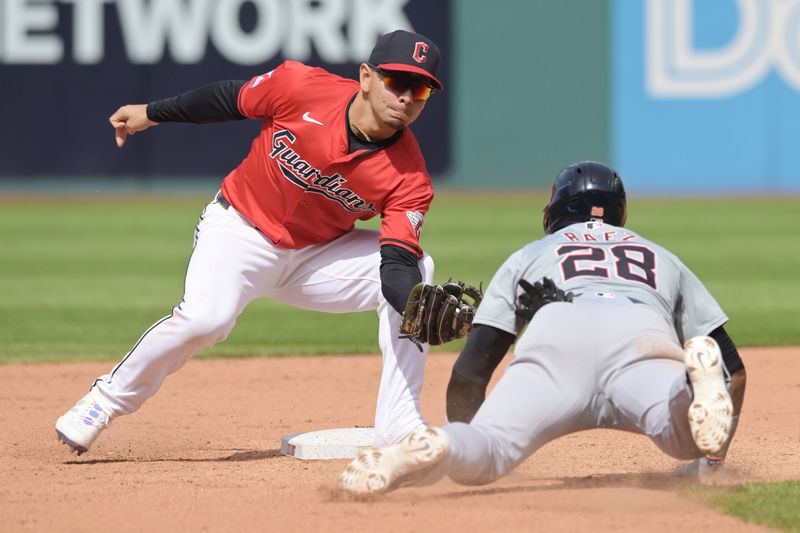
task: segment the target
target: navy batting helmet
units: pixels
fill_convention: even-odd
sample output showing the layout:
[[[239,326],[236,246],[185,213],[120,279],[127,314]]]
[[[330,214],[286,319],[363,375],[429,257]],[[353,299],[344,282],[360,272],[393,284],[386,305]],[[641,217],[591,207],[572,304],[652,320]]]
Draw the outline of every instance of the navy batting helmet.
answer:
[[[550,201],[544,209],[543,225],[546,233],[551,234],[560,229],[574,223],[597,219],[616,226],[624,226],[627,215],[626,196],[622,181],[618,174],[613,168],[599,162],[586,161],[573,164],[563,169],[555,179],[552,189]]]

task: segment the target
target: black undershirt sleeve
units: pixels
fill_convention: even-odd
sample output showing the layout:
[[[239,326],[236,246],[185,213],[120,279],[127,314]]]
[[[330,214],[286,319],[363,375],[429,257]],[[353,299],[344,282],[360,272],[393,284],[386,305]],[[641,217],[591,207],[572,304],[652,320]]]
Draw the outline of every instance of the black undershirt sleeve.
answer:
[[[725,330],[723,326],[719,326],[709,334],[718,344],[723,357],[724,363],[729,373],[733,374],[740,370],[744,369],[744,364],[732,339]]]
[[[465,347],[454,364],[446,395],[447,421],[469,423],[485,399],[486,390],[493,373],[517,337],[512,334],[485,324],[475,324],[467,340]]]
[[[414,286],[422,281],[422,276],[419,269],[417,257],[409,251],[394,245],[383,245],[380,250],[381,256],[380,273],[382,294],[389,303],[398,313],[402,314],[410,293]]]
[[[238,110],[238,93],[242,86],[248,82],[241,80],[227,80],[210,84],[200,88],[180,94],[176,96],[147,104],[147,118],[157,123],[168,122],[213,123],[246,119]]]

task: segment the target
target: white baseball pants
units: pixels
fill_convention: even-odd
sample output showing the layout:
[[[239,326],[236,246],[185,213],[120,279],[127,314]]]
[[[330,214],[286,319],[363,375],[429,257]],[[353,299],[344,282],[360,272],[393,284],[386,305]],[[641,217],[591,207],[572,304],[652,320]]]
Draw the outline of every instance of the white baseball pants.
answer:
[[[248,304],[256,298],[271,298],[299,308],[335,313],[377,310],[379,317],[379,343],[384,359],[375,417],[376,446],[394,444],[424,424],[419,411],[419,402],[428,350],[426,345],[422,354],[411,341],[398,339],[401,317],[384,298],[381,291],[379,242],[376,231],[357,229],[329,243],[295,250],[278,248],[232,207],[226,208],[213,201],[205,209],[196,228],[195,244],[186,273],[184,297],[171,313],[150,327],[126,356],[111,372],[98,378],[93,387],[94,398],[113,416],[131,414],[158,390],[166,376],[178,370],[196,353],[225,339]],[[424,282],[432,283],[434,261],[426,254],[419,264]]]

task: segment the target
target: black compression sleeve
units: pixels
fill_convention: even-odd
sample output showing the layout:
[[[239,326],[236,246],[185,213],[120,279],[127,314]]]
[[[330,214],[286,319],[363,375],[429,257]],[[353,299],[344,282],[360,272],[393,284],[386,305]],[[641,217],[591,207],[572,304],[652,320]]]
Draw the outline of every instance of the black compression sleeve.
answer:
[[[514,334],[483,324],[475,324],[471,332],[464,349],[455,362],[447,389],[447,417],[450,422],[458,421],[467,423],[471,421],[473,417],[485,399],[486,389],[495,370],[516,338]]]
[[[380,250],[381,256],[380,273],[382,293],[391,306],[402,315],[410,293],[414,286],[422,281],[422,276],[419,269],[417,257],[412,253],[398,246],[390,245],[383,245]]]
[[[147,107],[147,118],[155,122],[172,122],[211,123],[245,119],[238,109],[238,93],[242,86],[248,82],[241,80],[228,80],[218,82],[172,97],[150,103]]]
[[[708,335],[716,341],[720,348],[726,368],[730,374],[736,373],[738,371],[744,369],[744,364],[732,339],[725,330],[723,326],[719,326]]]

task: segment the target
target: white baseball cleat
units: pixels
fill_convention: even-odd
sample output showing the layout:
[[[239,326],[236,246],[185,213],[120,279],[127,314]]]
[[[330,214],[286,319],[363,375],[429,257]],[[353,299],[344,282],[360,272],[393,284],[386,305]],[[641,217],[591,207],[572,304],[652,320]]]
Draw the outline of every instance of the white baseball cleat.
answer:
[[[724,366],[720,350],[715,340],[705,336],[697,336],[685,342],[685,362],[688,376],[693,388],[694,398],[688,410],[688,418],[693,438],[698,449],[705,454],[716,454],[725,447],[731,435],[733,424],[733,405],[725,381]]]
[[[438,428],[426,427],[410,434],[399,444],[382,448],[371,448],[360,451],[340,477],[339,487],[346,492],[360,495],[381,494],[420,481],[447,457],[449,450],[449,438],[445,432]]]
[[[58,439],[69,447],[71,452],[80,455],[88,450],[103,430],[107,428],[111,421],[110,417],[93,399],[91,393],[87,393],[84,397],[75,404],[71,409],[58,419],[55,428]]]

